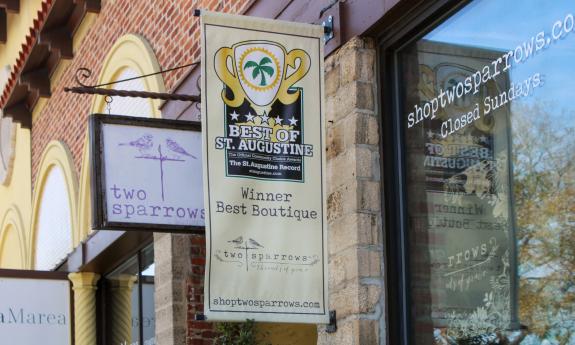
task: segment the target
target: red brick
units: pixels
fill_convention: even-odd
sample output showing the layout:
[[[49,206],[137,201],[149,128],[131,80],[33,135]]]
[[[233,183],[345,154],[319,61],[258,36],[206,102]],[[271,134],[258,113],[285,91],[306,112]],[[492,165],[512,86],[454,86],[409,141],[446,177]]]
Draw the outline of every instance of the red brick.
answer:
[[[194,265],[205,266],[205,259],[203,258],[193,258],[192,260],[192,264]]]
[[[206,339],[212,339],[217,337],[218,335],[218,333],[211,331],[205,331],[201,333],[202,337]]]
[[[211,323],[204,321],[190,321],[189,324],[190,328],[195,329],[203,329],[201,330],[212,329],[213,327],[213,325]]]
[[[53,140],[62,140],[68,147],[72,156],[76,175],[80,177],[84,141],[87,125],[87,118],[94,96],[71,94],[63,91],[64,87],[75,86],[75,72],[82,67],[92,69],[92,77],[86,82],[95,84],[101,72],[102,63],[116,40],[125,34],[136,33],[148,40],[162,69],[183,65],[199,59],[200,51],[200,32],[199,19],[191,15],[194,8],[216,10],[223,7],[224,11],[234,13],[243,9],[252,1],[248,0],[228,1],[223,3],[217,0],[177,1],[150,1],[117,0],[102,2],[101,12],[74,54],[74,58],[54,89],[52,95],[33,124],[31,132],[31,145],[32,185],[35,186],[41,156],[49,142]],[[216,334],[211,323],[194,320],[195,314],[203,311],[203,280],[205,260],[205,236],[193,236],[190,243],[192,254],[190,258],[193,266],[192,274],[188,280],[188,344],[197,345],[211,345]],[[177,70],[163,75],[166,88],[171,91],[187,70]]]

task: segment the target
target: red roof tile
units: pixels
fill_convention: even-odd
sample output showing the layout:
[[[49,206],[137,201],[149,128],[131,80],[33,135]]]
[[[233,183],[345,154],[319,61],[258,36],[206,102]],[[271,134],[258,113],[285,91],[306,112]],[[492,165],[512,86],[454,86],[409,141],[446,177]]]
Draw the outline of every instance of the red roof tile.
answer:
[[[0,98],[0,108],[4,108],[9,97],[16,85],[17,80],[21,73],[25,63],[31,51],[34,44],[36,44],[38,34],[43,25],[45,20],[54,0],[44,0],[41,5],[41,10],[37,12],[37,18],[33,20],[33,25],[29,30],[29,34],[25,37],[25,41],[22,45],[17,59],[12,69],[12,71]]]

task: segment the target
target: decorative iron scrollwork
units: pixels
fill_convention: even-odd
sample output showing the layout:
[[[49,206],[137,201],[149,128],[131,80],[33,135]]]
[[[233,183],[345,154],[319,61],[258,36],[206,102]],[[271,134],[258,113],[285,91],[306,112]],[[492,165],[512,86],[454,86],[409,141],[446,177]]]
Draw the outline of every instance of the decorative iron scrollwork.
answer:
[[[90,78],[92,76],[92,72],[89,68],[81,67],[76,71],[75,76],[75,80],[77,84],[83,87],[97,87],[93,85],[89,85],[82,82],[82,79],[86,80]]]
[[[120,90],[115,89],[103,88],[104,86],[108,86],[119,83],[151,76],[198,64],[197,62],[188,64],[149,74],[101,84],[95,85],[86,84],[86,82],[93,74],[90,69],[83,67],[79,68],[75,74],[75,81],[80,86],[63,88],[65,92],[70,92],[80,94],[95,94],[107,96],[132,97],[156,99],[184,101],[188,101],[196,103],[200,103],[200,95],[173,94],[167,93],[160,93],[144,91]],[[200,90],[199,79],[198,77],[198,90]]]

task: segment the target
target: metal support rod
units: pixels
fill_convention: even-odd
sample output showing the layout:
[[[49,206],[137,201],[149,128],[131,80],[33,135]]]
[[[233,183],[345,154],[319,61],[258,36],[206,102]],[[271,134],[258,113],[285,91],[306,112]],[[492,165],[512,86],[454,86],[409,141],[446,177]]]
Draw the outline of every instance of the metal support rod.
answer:
[[[326,332],[329,333],[335,333],[337,330],[337,324],[336,311],[334,310],[330,310],[329,313],[329,322],[331,322],[327,325]]]
[[[147,98],[167,100],[172,100],[196,102],[199,103],[201,99],[200,95],[191,95],[177,94],[161,93],[142,91],[138,91],[120,90],[89,87],[80,86],[80,87],[63,88],[65,92],[70,92],[80,94],[95,94],[109,96],[130,97]]]

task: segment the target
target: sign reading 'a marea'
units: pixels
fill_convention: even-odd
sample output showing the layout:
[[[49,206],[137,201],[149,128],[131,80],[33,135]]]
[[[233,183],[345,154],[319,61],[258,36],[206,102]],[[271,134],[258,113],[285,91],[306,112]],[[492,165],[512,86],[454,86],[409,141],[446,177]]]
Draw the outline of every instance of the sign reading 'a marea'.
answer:
[[[71,302],[71,287],[66,275],[60,272],[42,272],[18,270],[6,270],[0,269],[0,344],[31,344],[64,345],[71,344],[72,325]]]

